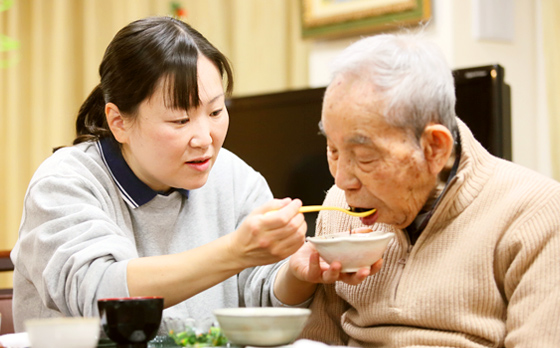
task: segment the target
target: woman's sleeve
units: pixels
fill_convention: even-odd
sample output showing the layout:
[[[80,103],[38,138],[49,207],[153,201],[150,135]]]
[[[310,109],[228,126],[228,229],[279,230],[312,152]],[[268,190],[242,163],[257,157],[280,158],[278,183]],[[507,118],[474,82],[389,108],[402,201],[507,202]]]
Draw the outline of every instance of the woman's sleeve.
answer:
[[[280,268],[284,261],[273,264],[249,268],[244,270],[238,274],[238,281],[239,303],[239,307],[257,307],[272,306],[272,301],[270,294],[276,272]],[[242,183],[236,185],[237,189],[241,193],[240,198],[237,204],[239,209],[238,220],[235,227],[238,228],[246,217],[256,208],[273,199],[272,193],[265,179],[262,175],[247,167],[244,171],[240,172],[237,177]]]
[[[132,232],[121,229],[116,222],[123,218],[108,195],[101,187],[89,182],[79,175],[70,176],[52,175],[39,178],[31,184],[24,200],[24,209],[19,238],[12,255],[15,265],[19,284],[25,284],[21,291],[29,294],[36,291],[44,306],[68,316],[97,316],[97,299],[108,296],[127,296],[126,269],[128,260],[138,257]]]

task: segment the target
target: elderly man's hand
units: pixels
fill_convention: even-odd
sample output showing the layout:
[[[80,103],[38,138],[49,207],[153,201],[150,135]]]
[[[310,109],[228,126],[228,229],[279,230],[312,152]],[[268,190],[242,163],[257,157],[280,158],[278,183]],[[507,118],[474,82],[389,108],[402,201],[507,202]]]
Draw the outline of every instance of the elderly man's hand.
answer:
[[[382,267],[383,260],[381,259],[374,264],[369,268],[363,268],[354,273],[341,273],[342,265],[338,262],[334,262],[329,265],[321,258],[311,243],[307,242],[294,254],[290,257],[289,266],[292,273],[300,280],[312,283],[323,283],[327,284],[341,281],[351,285],[356,285],[360,283],[370,275],[377,273]],[[356,233],[367,233],[373,231],[368,228],[361,228],[352,231]]]

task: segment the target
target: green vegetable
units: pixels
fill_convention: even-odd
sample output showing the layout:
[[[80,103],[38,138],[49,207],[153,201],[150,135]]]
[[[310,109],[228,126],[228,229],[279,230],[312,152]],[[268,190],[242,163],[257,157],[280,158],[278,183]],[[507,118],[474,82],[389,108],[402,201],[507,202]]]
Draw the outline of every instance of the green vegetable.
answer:
[[[196,333],[194,329],[189,327],[183,332],[175,333],[172,329],[169,333],[169,336],[173,339],[178,346],[191,347],[214,347],[225,346],[228,342],[227,338],[224,336],[219,327],[211,327],[207,333]]]

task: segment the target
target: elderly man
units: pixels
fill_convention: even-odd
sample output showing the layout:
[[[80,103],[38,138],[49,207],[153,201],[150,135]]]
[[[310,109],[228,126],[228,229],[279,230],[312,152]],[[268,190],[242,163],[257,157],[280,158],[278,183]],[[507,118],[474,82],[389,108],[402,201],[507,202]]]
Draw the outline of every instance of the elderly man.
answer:
[[[354,285],[339,281],[318,286],[311,305],[312,315],[302,336],[331,344],[374,347],[560,347],[560,184],[521,166],[492,156],[474,138],[468,127],[454,116],[455,99],[452,75],[437,47],[414,34],[380,35],[360,40],[342,52],[334,64],[334,76],[325,94],[320,128],[327,138],[329,167],[336,184],[328,193],[324,204],[344,207],[377,208],[377,213],[361,220],[332,212],[321,212],[317,227],[318,234],[329,234],[367,225],[397,233],[384,254],[384,262],[380,271],[366,278],[354,279]],[[308,279],[299,270],[309,253],[307,244],[291,258],[290,268],[299,279]]]

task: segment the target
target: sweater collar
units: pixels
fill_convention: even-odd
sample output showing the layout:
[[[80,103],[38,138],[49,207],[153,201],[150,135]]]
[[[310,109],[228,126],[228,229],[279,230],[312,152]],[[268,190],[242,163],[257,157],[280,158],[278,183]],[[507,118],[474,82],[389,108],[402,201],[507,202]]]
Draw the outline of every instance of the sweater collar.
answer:
[[[113,179],[120,191],[121,196],[126,203],[133,208],[137,208],[147,203],[159,194],[168,194],[176,190],[188,198],[188,190],[182,189],[173,189],[165,193],[158,192],[152,189],[137,177],[128,165],[124,159],[118,142],[111,137],[107,137],[99,140],[97,144],[101,156]]]
[[[474,137],[472,133],[465,123],[457,118],[459,132],[461,141],[461,156],[456,175],[451,180],[448,184],[446,192],[440,201],[434,212],[434,216],[439,215],[432,220],[438,223],[443,223],[457,216],[469,206],[477,196],[489,179],[496,165],[495,157],[490,154]]]
[[[455,159],[443,188],[435,200],[427,211],[425,210],[421,211],[410,225],[405,228],[410,238],[411,243],[414,244],[420,233],[424,230],[438,206],[440,202],[447,192],[451,182],[452,182],[458,170],[459,165],[462,153],[461,138],[460,134],[458,131],[454,137],[456,139],[454,146]]]

